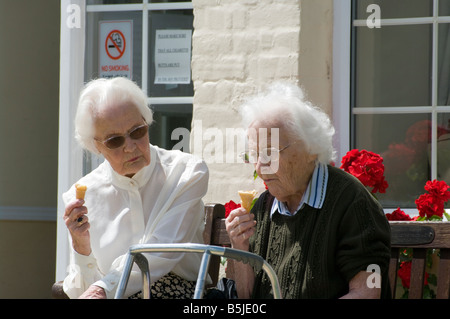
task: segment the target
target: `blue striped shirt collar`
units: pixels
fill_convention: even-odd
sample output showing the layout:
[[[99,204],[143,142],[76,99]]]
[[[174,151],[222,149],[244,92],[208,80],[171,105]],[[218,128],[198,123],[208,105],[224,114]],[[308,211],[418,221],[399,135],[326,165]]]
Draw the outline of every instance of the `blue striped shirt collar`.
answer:
[[[328,169],[327,165],[321,163],[317,163],[314,170],[312,177],[302,198],[296,211],[297,212],[302,209],[305,204],[317,209],[321,209],[326,195],[326,190],[328,179]],[[271,210],[271,216],[278,210],[279,213],[283,215],[292,215],[284,203],[279,201],[275,197]]]

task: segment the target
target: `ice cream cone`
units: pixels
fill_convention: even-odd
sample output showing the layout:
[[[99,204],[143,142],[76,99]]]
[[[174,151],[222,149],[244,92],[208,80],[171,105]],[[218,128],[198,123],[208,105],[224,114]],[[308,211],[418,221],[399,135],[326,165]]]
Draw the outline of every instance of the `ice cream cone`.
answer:
[[[255,197],[257,192],[254,190],[250,191],[238,191],[238,193],[241,199],[241,206],[248,212],[250,212],[254,198]]]
[[[78,184],[75,185],[76,191],[76,198],[84,200],[86,189],[87,191],[87,186]]]

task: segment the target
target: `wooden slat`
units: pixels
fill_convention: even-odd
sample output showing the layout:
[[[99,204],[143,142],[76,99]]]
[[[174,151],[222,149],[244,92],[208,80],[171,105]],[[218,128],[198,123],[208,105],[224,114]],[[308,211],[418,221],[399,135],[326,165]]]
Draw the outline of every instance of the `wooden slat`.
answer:
[[[213,231],[212,244],[215,245],[226,246],[230,246],[231,244],[228,234],[226,231],[225,224],[225,220],[223,217],[222,219],[218,219],[214,220],[213,225]]]
[[[425,270],[426,260],[426,249],[419,249],[415,248],[413,252],[413,257],[411,265],[411,276],[409,294],[409,299],[421,299],[423,295],[423,287]]]
[[[214,210],[214,205],[212,204],[206,204],[205,207],[205,227],[203,233],[203,240],[205,244],[209,244],[211,243],[212,231],[213,216]]]
[[[205,204],[205,228],[203,234],[204,243],[214,245],[220,245],[220,240],[224,239],[219,238],[217,232],[225,230],[225,223],[224,225],[225,210],[224,206],[220,204]],[[217,223],[223,220],[223,225]]]
[[[389,279],[392,296],[394,299],[396,294],[397,278],[398,266],[399,248],[392,248],[391,251],[391,255],[389,267],[389,274],[388,272]]]
[[[218,241],[216,237],[217,229],[215,225],[217,221],[221,221],[225,216],[225,209],[223,205],[219,204],[205,204],[205,228],[203,234],[204,243],[210,245],[220,245],[220,241]],[[211,288],[212,287],[216,286],[218,279],[220,267],[220,257],[213,255],[210,260],[208,272],[212,280]]]
[[[438,282],[436,294],[437,299],[450,299],[450,249],[440,249],[440,258],[438,271],[437,278]]]

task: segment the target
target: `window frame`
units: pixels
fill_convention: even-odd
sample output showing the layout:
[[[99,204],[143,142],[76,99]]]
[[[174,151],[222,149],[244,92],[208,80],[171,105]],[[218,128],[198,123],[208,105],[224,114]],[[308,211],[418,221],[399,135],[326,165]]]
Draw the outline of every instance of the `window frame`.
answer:
[[[193,5],[191,0],[187,0],[178,2],[160,3],[151,3],[150,0],[142,0],[142,3],[128,4],[86,4],[85,11],[86,16],[91,13],[112,12],[142,12],[142,40],[141,77],[141,88],[149,96],[147,100],[148,105],[180,105],[189,104],[193,105],[194,96],[153,97],[150,96],[149,87],[149,57],[151,56],[148,49],[150,36],[149,31],[150,11],[177,10],[193,10]],[[103,162],[103,157],[93,154],[85,154],[84,158],[83,171],[84,176]]]
[[[115,12],[138,11],[142,11],[142,67],[141,74],[142,82],[141,87],[144,92],[148,92],[149,54],[148,50],[149,40],[149,19],[150,11],[175,10],[193,10],[193,6],[192,1],[164,3],[149,3],[149,0],[142,0],[144,3],[134,4],[108,4],[86,5],[86,14],[97,12]],[[148,102],[150,105],[155,104],[193,104],[193,96],[181,96],[179,97],[149,97]]]
[[[352,0],[334,0],[333,52],[333,122],[336,128],[335,146],[338,154],[338,162],[353,146],[352,139],[354,120],[354,115],[426,114],[430,115],[432,125],[431,130],[431,168],[430,175],[432,180],[437,179],[437,142],[438,114],[450,113],[450,106],[438,105],[438,36],[439,25],[443,23],[450,23],[450,16],[439,16],[439,0],[433,0],[432,16],[426,17],[400,18],[383,19],[383,14],[381,9],[381,27],[392,26],[427,24],[432,25],[431,90],[431,105],[415,106],[363,107],[353,107],[352,51],[355,47],[355,41],[353,37],[353,28],[367,27],[366,19],[353,19],[352,8]],[[408,208],[402,209],[411,216],[418,216],[417,209]],[[391,213],[395,208],[385,208],[384,213]]]

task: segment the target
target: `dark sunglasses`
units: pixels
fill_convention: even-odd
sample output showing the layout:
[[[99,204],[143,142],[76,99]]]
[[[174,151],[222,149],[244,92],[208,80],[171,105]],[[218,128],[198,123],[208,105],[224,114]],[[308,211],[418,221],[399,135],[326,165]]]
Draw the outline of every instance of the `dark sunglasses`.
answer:
[[[148,131],[148,124],[146,123],[142,125],[135,128],[129,132],[123,135],[118,135],[110,137],[104,141],[100,141],[96,139],[99,142],[103,144],[108,148],[111,149],[115,149],[120,147],[124,145],[127,137],[129,136],[131,139],[136,140],[140,139],[146,135]]]

